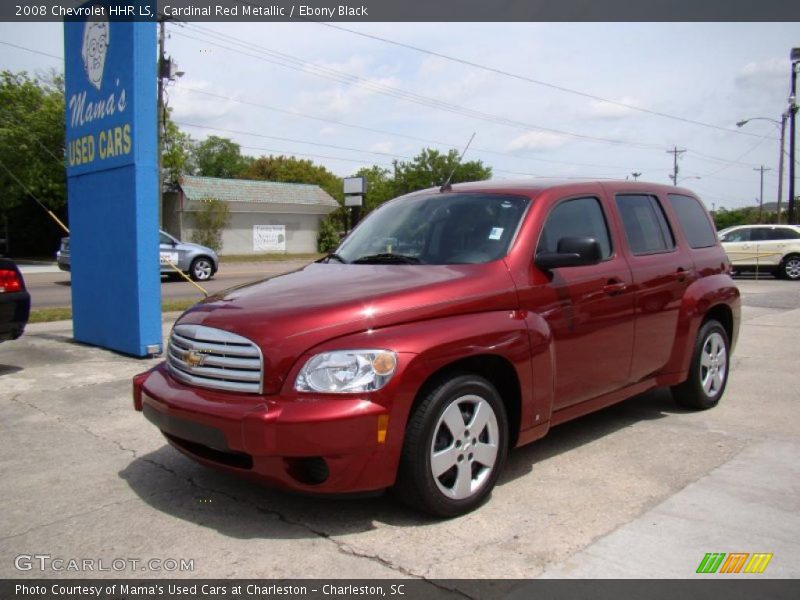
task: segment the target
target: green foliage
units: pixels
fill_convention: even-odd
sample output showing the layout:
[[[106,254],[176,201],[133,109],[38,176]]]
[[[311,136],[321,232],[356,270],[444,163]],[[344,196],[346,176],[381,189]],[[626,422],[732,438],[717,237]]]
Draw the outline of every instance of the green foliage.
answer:
[[[8,218],[12,252],[16,254],[40,255],[49,254],[57,247],[59,237],[64,234],[29,194],[33,194],[62,220],[66,222],[66,180],[64,164],[65,146],[63,77],[55,72],[34,78],[24,72],[14,73],[5,70],[0,75],[0,164],[0,228]]]
[[[196,143],[190,135],[184,132],[173,122],[169,111],[166,116],[164,127],[163,150],[162,161],[166,183],[176,184],[184,174],[192,174],[197,170],[195,151]]]
[[[446,155],[432,148],[425,148],[409,162],[395,162],[394,191],[396,196],[430,187],[442,185],[447,179],[451,172],[454,172],[450,183],[485,180],[491,178],[492,173],[491,168],[483,165],[482,161],[469,161],[458,164],[459,150],[451,149]]]
[[[194,152],[194,160],[197,170],[197,174],[202,176],[222,178],[241,178],[253,159],[241,155],[240,146],[229,139],[212,135],[195,145]]]
[[[288,156],[262,156],[251,163],[241,177],[248,179],[263,180],[281,182],[314,184],[318,185],[331,196],[339,201],[343,199],[342,179],[331,172],[323,166],[315,164],[311,161]]]
[[[732,226],[759,223],[759,211],[758,207],[748,207],[731,210],[721,208],[714,212],[713,215],[717,230],[722,230]],[[762,213],[761,223],[769,223],[777,223],[777,214],[774,212],[767,212],[765,209]]]
[[[337,226],[331,218],[326,218],[320,221],[320,227],[318,237],[318,251],[325,253],[331,252],[337,248],[339,244],[339,236],[337,230]]]
[[[206,246],[218,252],[222,249],[222,230],[228,225],[230,218],[228,203],[215,198],[203,198],[200,202],[201,205],[198,211],[193,213],[195,226],[192,236],[192,241],[199,244]]]

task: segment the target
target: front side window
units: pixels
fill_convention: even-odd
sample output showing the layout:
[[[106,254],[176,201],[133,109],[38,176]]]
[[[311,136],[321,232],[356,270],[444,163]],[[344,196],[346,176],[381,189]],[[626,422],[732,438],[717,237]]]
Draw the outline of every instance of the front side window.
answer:
[[[171,245],[173,244],[173,239],[169,236],[166,234],[162,232],[161,234],[160,232],[160,244],[164,244]]]
[[[704,248],[716,245],[717,239],[704,207],[694,198],[686,195],[668,194],[668,198],[682,229],[691,248]]]
[[[720,239],[721,242],[731,243],[736,242],[747,242],[751,240],[751,229],[735,229],[737,230],[730,231],[722,235]]]
[[[589,237],[597,240],[600,245],[602,259],[608,258],[611,254],[611,244],[605,217],[598,198],[586,197],[567,200],[560,203],[550,213],[544,226],[537,245],[537,252],[557,252],[559,240],[565,237]]]
[[[336,252],[338,258],[348,263],[367,264],[473,264],[490,262],[505,256],[529,202],[528,198],[502,194],[439,193],[404,199],[386,204],[374,212],[353,231]]]
[[[657,253],[672,250],[675,246],[674,239],[661,206],[656,197],[648,195],[617,195],[616,200],[627,238],[632,253],[636,255]]]

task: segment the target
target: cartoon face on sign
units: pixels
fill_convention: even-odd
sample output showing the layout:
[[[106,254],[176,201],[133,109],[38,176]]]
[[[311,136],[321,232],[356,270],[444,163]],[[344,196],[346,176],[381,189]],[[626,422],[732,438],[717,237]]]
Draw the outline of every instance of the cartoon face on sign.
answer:
[[[86,74],[91,84],[100,91],[104,67],[109,40],[110,30],[109,24],[107,20],[100,21],[87,21],[84,28],[83,40],[81,54]]]

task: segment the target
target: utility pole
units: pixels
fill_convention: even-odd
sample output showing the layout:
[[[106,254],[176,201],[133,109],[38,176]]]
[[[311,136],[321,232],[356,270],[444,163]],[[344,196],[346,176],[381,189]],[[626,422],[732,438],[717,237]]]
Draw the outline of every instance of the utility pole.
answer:
[[[755,168],[752,170],[760,172],[760,190],[759,203],[758,222],[761,223],[762,221],[763,205],[763,194],[764,176],[764,172],[772,169],[767,168],[762,165],[758,168]]]
[[[798,110],[796,96],[797,68],[800,63],[800,48],[793,48],[790,53],[791,65],[791,91],[789,99],[790,140],[789,159],[789,191],[787,223],[792,224],[796,222],[795,209],[795,141],[796,136],[795,127],[795,117]]]
[[[777,224],[781,224],[781,209],[783,188],[784,170],[784,147],[786,123],[788,116],[788,111],[781,114],[781,133],[780,146],[778,190],[777,209],[776,220]]]
[[[157,164],[158,174],[158,189],[157,194],[159,227],[163,225],[163,159],[164,129],[165,125],[164,118],[164,72],[166,63],[165,50],[165,16],[161,15],[158,19],[159,23],[158,46],[158,66],[157,70],[158,76],[157,122],[158,130],[157,140],[158,146],[158,160]]]
[[[674,157],[673,166],[673,174],[669,176],[673,181],[673,185],[677,187],[678,174],[679,170],[678,163],[678,155],[687,151],[684,149],[678,149],[677,146],[674,146],[673,150],[668,150],[667,153],[671,153]]]

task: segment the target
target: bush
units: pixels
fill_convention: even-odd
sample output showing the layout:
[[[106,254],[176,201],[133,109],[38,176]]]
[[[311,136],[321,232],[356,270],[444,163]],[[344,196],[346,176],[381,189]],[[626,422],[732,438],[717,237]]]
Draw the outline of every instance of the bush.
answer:
[[[194,213],[194,217],[195,227],[192,236],[192,241],[199,244],[206,246],[218,252],[222,249],[222,230],[228,225],[230,217],[228,203],[214,198],[205,198],[200,201],[201,205],[200,209]]]
[[[326,218],[321,221],[318,237],[318,251],[328,253],[336,249],[339,244],[339,237],[336,226],[331,219]]]

